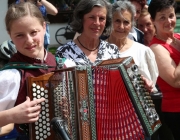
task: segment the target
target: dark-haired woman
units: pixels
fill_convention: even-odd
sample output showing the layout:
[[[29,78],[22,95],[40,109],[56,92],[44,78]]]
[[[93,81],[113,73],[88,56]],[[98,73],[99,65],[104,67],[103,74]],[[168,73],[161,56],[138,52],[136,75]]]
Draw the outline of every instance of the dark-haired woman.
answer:
[[[105,1],[101,0],[89,0],[87,3],[87,0],[81,0],[77,6],[74,12],[74,18],[71,24],[72,27],[74,31],[79,33],[80,34],[75,40],[71,41],[64,45],[59,47],[57,50],[56,55],[60,56],[62,58],[66,58],[65,64],[67,67],[77,65],[97,65],[100,61],[109,59],[118,58],[119,56],[119,51],[116,45],[112,44],[110,44],[107,42],[100,39],[98,38],[103,34],[110,34],[111,24],[111,10],[110,12],[111,5]]]
[[[156,29],[156,35],[153,39],[150,46],[155,55],[159,71],[159,77],[157,81],[158,84],[163,94],[162,103],[162,110],[164,117],[165,121],[172,132],[175,140],[180,140],[180,62],[179,64],[180,56],[180,35],[173,32],[176,24],[176,13],[175,15],[176,2],[173,0],[152,0],[149,6],[148,10],[151,15],[152,20],[154,25]]]

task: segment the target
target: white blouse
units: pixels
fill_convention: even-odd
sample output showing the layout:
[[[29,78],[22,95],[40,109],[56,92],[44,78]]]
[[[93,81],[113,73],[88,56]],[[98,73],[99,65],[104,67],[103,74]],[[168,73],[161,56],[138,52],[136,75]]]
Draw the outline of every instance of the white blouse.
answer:
[[[120,52],[120,57],[125,57],[132,56],[134,60],[136,65],[138,66],[140,73],[148,79],[152,81],[153,81],[154,84],[156,84],[156,81],[159,74],[158,69],[155,58],[154,54],[150,48],[146,46],[134,41],[133,45],[127,50],[123,52]]]
[[[20,84],[21,76],[19,71],[15,69],[10,69],[6,70],[0,71],[0,111],[5,110],[6,110],[13,107],[16,101],[18,94],[20,86]]]

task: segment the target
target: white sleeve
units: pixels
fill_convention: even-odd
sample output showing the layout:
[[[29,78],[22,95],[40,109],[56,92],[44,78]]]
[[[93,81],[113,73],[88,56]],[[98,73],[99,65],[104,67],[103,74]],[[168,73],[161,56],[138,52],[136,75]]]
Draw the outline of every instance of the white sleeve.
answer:
[[[159,74],[159,73],[157,65],[154,54],[149,48],[148,51],[146,53],[146,58],[148,63],[148,67],[151,77],[151,78],[155,85],[156,83],[157,78]]]
[[[15,69],[10,69],[6,70],[0,71],[0,111],[8,109],[13,107],[16,101],[18,94],[20,86],[20,84],[21,76],[19,71]]]

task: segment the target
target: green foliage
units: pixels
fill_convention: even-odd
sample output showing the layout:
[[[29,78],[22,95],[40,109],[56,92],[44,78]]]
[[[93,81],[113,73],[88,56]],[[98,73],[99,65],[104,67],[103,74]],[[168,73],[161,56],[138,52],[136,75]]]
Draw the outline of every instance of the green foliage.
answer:
[[[52,54],[56,54],[55,53],[57,49],[57,47],[51,47],[49,48],[49,52],[51,52]]]

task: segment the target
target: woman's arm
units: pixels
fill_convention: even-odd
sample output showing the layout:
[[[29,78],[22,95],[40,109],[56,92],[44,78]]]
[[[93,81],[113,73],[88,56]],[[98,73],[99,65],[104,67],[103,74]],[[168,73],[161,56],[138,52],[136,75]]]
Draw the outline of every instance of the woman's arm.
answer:
[[[46,7],[47,13],[52,15],[56,15],[58,12],[57,8],[54,6],[49,2],[45,0],[38,0],[37,3],[39,5],[44,5]]]
[[[159,72],[159,76],[170,85],[173,87],[178,88],[180,88],[180,62],[177,66],[174,61],[171,57],[169,52],[162,46],[157,44],[155,44],[150,47],[154,53],[155,54],[155,58],[157,63]]]

